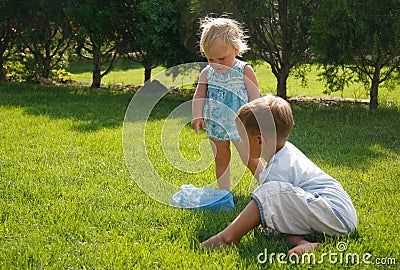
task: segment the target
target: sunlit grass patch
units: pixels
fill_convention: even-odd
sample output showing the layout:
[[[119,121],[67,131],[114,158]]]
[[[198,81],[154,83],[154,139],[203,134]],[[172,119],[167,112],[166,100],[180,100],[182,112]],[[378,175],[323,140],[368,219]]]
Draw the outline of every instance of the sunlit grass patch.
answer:
[[[129,172],[125,162],[122,144],[125,112],[133,94],[98,90],[1,83],[0,88],[0,268],[9,269],[43,268],[48,269],[82,268],[197,269],[255,269],[318,268],[333,269],[365,268],[374,269],[378,259],[395,258],[397,262],[386,260],[386,267],[398,268],[400,247],[398,242],[400,227],[398,220],[400,165],[400,109],[395,106],[382,106],[377,110],[371,111],[364,105],[345,104],[331,107],[309,104],[293,104],[296,125],[289,139],[322,168],[341,182],[352,198],[359,215],[359,228],[357,233],[346,239],[322,238],[324,247],[314,253],[317,259],[328,253],[338,253],[338,242],[344,242],[347,248],[341,254],[371,254],[370,264],[360,261],[358,265],[344,261],[333,263],[326,258],[320,263],[281,264],[275,257],[274,262],[262,264],[258,259],[259,254],[265,252],[286,254],[288,247],[280,236],[266,236],[259,227],[247,234],[237,248],[225,248],[221,250],[204,250],[199,247],[200,242],[221,230],[236,217],[249,201],[251,175],[246,172],[232,191],[237,209],[231,212],[189,211],[167,206],[149,197],[138,187],[135,176],[145,175],[143,171]],[[204,132],[196,135],[188,124],[184,125],[179,119],[167,119],[170,112],[178,105],[190,100],[191,94],[176,93],[167,96],[159,103],[146,125],[148,157],[157,172],[177,186],[183,183],[205,184],[215,180],[212,160],[204,171],[196,173],[182,172],[169,162],[161,144],[164,136],[165,147],[178,147],[169,153],[180,152],[185,163],[201,159],[202,147],[207,155],[211,154]],[[177,137],[161,133],[166,123],[176,130]]]

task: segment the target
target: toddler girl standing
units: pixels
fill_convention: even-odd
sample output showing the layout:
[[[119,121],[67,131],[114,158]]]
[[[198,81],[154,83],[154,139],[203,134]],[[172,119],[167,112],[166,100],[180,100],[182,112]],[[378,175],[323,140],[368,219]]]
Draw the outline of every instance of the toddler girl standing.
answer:
[[[193,116],[192,125],[196,132],[201,128],[205,129],[213,150],[215,158],[216,174],[219,189],[230,190],[230,161],[231,157],[230,140],[234,144],[241,158],[256,178],[263,167],[259,159],[250,159],[247,152],[241,143],[237,130],[235,120],[236,113],[242,105],[260,97],[256,75],[249,64],[235,58],[248,49],[243,31],[237,22],[228,18],[212,18],[206,17],[201,24],[202,33],[200,43],[201,52],[206,56],[209,65],[201,71],[196,91],[193,98],[192,109]]]

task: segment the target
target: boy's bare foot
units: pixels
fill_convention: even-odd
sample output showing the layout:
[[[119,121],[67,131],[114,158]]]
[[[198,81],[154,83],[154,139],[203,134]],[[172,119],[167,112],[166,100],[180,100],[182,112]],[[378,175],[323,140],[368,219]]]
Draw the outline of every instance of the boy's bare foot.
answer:
[[[315,243],[307,241],[304,237],[305,236],[297,235],[285,235],[285,240],[288,244],[292,246],[292,250],[291,248],[288,253],[289,255],[294,253],[298,255],[302,255],[303,253],[308,252],[312,250],[318,249],[321,245],[320,243]]]
[[[307,243],[304,242],[294,247],[288,251],[288,253],[289,255],[295,253],[298,255],[302,255],[303,253],[318,249],[321,245],[320,243],[313,243],[306,241]]]
[[[206,248],[221,248],[225,246],[229,246],[233,244],[231,243],[226,243],[222,237],[218,234],[214,236],[201,243],[201,247]]]

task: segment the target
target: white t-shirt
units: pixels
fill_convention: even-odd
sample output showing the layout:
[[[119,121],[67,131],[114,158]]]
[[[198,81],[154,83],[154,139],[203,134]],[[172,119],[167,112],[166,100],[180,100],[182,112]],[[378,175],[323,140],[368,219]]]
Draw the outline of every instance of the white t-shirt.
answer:
[[[357,224],[357,214],[350,197],[339,182],[323,171],[315,164],[310,160],[296,147],[291,142],[286,142],[285,146],[276,153],[271,160],[270,164],[260,173],[260,183],[268,181],[277,181],[286,182],[301,188],[305,191],[311,193],[317,193],[318,195],[327,199],[332,208],[339,212],[343,216],[355,224]]]

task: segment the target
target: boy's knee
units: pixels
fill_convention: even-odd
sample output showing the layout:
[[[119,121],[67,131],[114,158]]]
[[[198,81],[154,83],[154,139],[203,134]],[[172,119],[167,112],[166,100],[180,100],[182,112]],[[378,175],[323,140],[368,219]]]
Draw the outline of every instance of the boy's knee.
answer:
[[[286,187],[288,183],[277,181],[269,181],[263,184],[267,186],[266,187],[270,188],[271,189],[279,189],[284,188]]]
[[[262,184],[266,190],[276,193],[289,192],[293,191],[295,189],[301,189],[296,187],[295,187],[291,184],[286,182],[276,181],[269,181]]]

